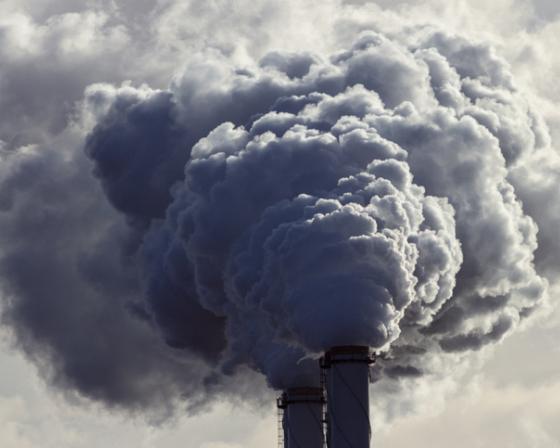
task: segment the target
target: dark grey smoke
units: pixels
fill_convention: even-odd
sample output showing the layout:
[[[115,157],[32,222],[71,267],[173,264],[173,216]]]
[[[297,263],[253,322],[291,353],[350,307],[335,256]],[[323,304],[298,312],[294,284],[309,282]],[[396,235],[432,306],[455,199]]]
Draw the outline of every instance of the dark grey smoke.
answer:
[[[1,250],[0,273],[2,278],[3,322],[12,328],[18,345],[37,365],[40,376],[58,386],[69,395],[75,393],[116,408],[123,408],[136,413],[149,412],[150,418],[162,419],[187,396],[189,406],[195,408],[207,402],[210,396],[221,395],[223,388],[235,395],[251,381],[251,389],[263,390],[249,372],[236,379],[228,380],[196,353],[169,349],[156,334],[141,300],[143,292],[135,259],[139,241],[137,235],[109,205],[91,171],[91,164],[80,149],[77,135],[58,142],[59,148],[39,147],[8,155],[2,164],[2,187],[0,195]],[[201,349],[207,351],[208,346],[199,340]],[[201,320],[199,331],[208,328]]]
[[[364,33],[350,49],[325,58],[316,55],[271,53],[254,69],[233,69],[219,59],[190,66],[167,90],[99,85],[88,88],[83,110],[96,116],[96,124],[85,141],[85,154],[44,148],[7,156],[1,170],[2,285],[6,298],[4,320],[13,327],[19,344],[41,365],[48,365],[53,380],[88,397],[128,409],[169,400],[199,403],[211,400],[215,393],[239,393],[251,371],[263,373],[273,388],[316,381],[316,356],[334,344],[367,344],[387,354],[376,366],[375,378],[386,381],[416,379],[431,373],[432,359],[477,350],[502,339],[547,299],[547,281],[558,275],[558,211],[558,169],[538,162],[552,158],[547,128],[516,87],[506,64],[486,46],[425,29],[416,29],[390,38],[375,32]]]

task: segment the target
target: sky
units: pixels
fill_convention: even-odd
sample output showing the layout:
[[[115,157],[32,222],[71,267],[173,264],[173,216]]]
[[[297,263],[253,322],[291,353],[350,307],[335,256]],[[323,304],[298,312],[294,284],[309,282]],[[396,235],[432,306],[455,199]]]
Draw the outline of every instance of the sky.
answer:
[[[60,190],[39,190],[49,177],[56,177],[68,165],[86,163],[69,155],[92,129],[111,95],[136,96],[141,100],[170,86],[211,84],[212,71],[204,71],[204,61],[213,58],[231,66],[250,67],[271,50],[328,54],[341,50],[339,43],[353,41],[352,23],[367,23],[368,17],[385,15],[389,21],[432,24],[449,32],[489,42],[507,62],[517,84],[543,118],[549,130],[553,152],[560,148],[559,86],[560,60],[555,56],[560,36],[560,5],[555,0],[439,1],[285,1],[126,1],[3,0],[0,4],[0,148],[3,164],[8,154],[58,150],[61,158],[30,172],[45,203]],[[211,391],[212,399],[183,412],[171,411],[155,394],[138,397],[143,381],[161,383],[162,397],[173,395],[179,385],[197,398],[196,379],[188,378],[197,370],[182,370],[185,360],[160,355],[159,340],[133,324],[128,330],[131,338],[121,340],[123,361],[130,368],[106,390],[86,374],[74,372],[82,365],[58,367],[61,360],[37,356],[37,347],[10,313],[3,315],[0,337],[0,444],[9,448],[114,446],[220,448],[276,446],[277,426],[273,394],[265,390],[262,378],[245,377],[245,383]],[[487,447],[559,448],[560,444],[560,308],[556,304],[554,277],[552,273],[548,305],[502,341],[480,352],[476,358],[445,367],[457,377],[440,377],[414,392],[414,403],[395,399],[390,413],[379,408],[392,400],[385,395],[376,402],[376,388],[372,387],[374,446]],[[102,199],[101,188],[91,187],[96,192],[86,199],[68,198],[68,220],[84,228],[84,235],[61,240],[83,248],[92,243],[108,251],[125,230],[113,211]],[[3,244],[11,248],[11,240],[23,233],[28,244],[19,246],[30,250],[58,229],[35,229],[33,215],[22,215],[25,219],[5,225]],[[129,271],[122,278],[110,276],[93,263],[83,267],[93,279],[111,278],[114,297],[131,294]],[[138,224],[142,217],[133,200],[123,203],[108,182],[104,190],[124,215]],[[79,309],[73,309],[53,324],[63,327],[68,316],[78,319],[71,329],[78,342],[92,337],[87,327],[80,328]],[[43,346],[64,347],[65,353],[78,353],[65,332]],[[61,297],[79,288],[79,282],[70,276],[67,283],[58,285]],[[67,249],[53,244],[47,246],[54,261],[69,255]],[[143,368],[150,373],[131,386],[126,374]],[[101,227],[114,225],[116,240],[102,240]],[[48,272],[33,274],[39,289],[48,284]],[[95,210],[98,220],[81,222],[80,214]],[[124,353],[129,344],[146,344],[133,356]],[[34,191],[15,183],[5,183],[7,191]],[[0,196],[1,209],[10,209],[11,193]],[[89,193],[90,184],[75,178],[72,182]],[[118,315],[108,331],[118,335]],[[8,310],[11,299],[7,293],[0,303]],[[557,218],[558,204],[550,204],[550,215]],[[246,401],[242,398],[251,387],[255,390]],[[553,251],[549,265],[559,265]],[[102,353],[104,340],[93,348]],[[156,403],[156,411],[142,412]],[[89,151],[98,148],[92,139]],[[79,378],[75,384],[66,378]]]

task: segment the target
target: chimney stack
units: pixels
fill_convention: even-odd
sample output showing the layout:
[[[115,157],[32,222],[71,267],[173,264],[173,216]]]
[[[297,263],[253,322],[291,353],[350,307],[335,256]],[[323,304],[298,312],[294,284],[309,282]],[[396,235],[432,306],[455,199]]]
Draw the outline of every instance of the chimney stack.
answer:
[[[324,402],[323,388],[313,387],[288,388],[280,397],[277,404],[279,409],[283,410],[282,422],[282,426],[284,437],[284,448],[324,448],[323,416]]]
[[[321,360],[321,366],[324,370],[326,381],[327,417],[328,421],[327,439],[329,448],[370,448],[371,430],[369,411],[369,367],[375,360],[368,346],[341,346],[330,349]]]

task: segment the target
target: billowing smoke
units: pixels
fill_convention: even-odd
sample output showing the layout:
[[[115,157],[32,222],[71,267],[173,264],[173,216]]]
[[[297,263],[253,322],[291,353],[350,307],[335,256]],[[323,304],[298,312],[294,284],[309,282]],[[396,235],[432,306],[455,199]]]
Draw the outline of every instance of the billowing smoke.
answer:
[[[27,353],[49,367],[50,377],[88,397],[121,407],[136,408],[174,398],[202,404],[218,393],[244,393],[243,385],[259,372],[276,388],[317,381],[316,357],[333,345],[368,345],[385,354],[375,367],[377,381],[401,381],[433,374],[433,359],[448,359],[498,342],[547,300],[547,284],[558,274],[559,214],[548,204],[560,204],[559,175],[545,124],[516,86],[506,64],[489,47],[423,27],[387,35],[364,31],[350,48],[329,56],[272,52],[251,68],[234,67],[222,57],[192,62],[167,90],[98,84],[87,89],[83,112],[96,122],[85,142],[85,152],[30,148],[22,154],[8,157],[2,168],[2,250],[0,268],[4,292],[9,298],[4,315]]]
[[[255,72],[227,70],[220,66],[193,67],[169,92],[116,92],[108,113],[89,139],[87,148],[109,197],[117,208],[148,227],[141,251],[146,261],[148,309],[169,343],[213,359],[225,353],[226,365],[242,361],[267,374],[274,385],[286,385],[294,371],[294,355],[303,358],[339,344],[358,344],[413,353],[435,343],[446,352],[476,349],[500,339],[543,298],[545,283],[533,267],[537,227],[533,219],[524,213],[507,172],[524,156],[547,144],[546,130],[516,92],[505,66],[486,49],[435,33],[420,37],[412,50],[373,32],[364,34],[350,50],[333,56],[328,62],[309,55],[269,53]],[[421,372],[420,366],[392,366],[388,372]]]

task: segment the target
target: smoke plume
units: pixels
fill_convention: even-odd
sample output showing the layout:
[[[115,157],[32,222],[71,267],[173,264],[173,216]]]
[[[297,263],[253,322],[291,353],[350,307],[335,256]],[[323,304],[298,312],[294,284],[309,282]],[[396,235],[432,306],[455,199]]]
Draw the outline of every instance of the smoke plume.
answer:
[[[261,374],[274,389],[317,381],[316,357],[333,345],[369,345],[385,355],[375,366],[375,380],[403,382],[434,374],[435,360],[455,359],[500,341],[547,300],[547,285],[558,275],[559,171],[545,124],[516,85],[505,62],[489,47],[424,26],[391,33],[364,30],[349,48],[330,55],[272,51],[251,67],[235,67],[223,56],[192,61],[166,90],[95,83],[86,90],[82,114],[94,123],[83,143],[79,129],[68,129],[61,145],[69,149],[26,147],[25,151],[6,155],[0,168],[1,284],[7,301],[3,315],[21,347],[48,371],[51,380],[82,395],[121,408],[138,409],[186,400],[191,405],[207,403],[217,394],[245,394],[244,385]]]

